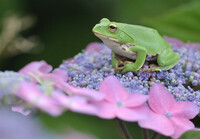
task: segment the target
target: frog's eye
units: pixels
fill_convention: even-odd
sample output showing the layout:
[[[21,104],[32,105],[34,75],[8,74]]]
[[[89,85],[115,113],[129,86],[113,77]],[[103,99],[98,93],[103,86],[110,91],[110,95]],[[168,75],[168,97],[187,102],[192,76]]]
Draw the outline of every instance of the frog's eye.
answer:
[[[108,26],[108,30],[112,33],[116,32],[118,29],[118,28],[116,24],[109,24]]]

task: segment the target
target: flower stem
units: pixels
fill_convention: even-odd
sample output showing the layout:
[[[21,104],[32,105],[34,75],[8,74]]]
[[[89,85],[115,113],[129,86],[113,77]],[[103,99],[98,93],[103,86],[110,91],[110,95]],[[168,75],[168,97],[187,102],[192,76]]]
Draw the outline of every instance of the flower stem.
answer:
[[[116,122],[121,134],[123,138],[124,139],[132,139],[132,138],[125,124],[122,120],[116,118],[115,121]]]
[[[159,135],[156,131],[152,136],[151,139],[159,139],[160,137],[160,133]]]
[[[142,129],[143,135],[143,139],[149,139],[148,130],[144,129]]]

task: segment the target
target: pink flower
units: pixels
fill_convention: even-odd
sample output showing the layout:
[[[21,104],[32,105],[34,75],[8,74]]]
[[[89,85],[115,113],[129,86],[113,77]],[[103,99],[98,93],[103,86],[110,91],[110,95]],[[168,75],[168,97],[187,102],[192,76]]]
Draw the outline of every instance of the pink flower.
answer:
[[[64,108],[59,105],[52,97],[54,93],[59,93],[63,91],[59,88],[60,84],[64,84],[67,80],[68,76],[67,72],[61,69],[55,69],[51,74],[50,72],[53,68],[44,61],[39,61],[41,62],[32,62],[24,67],[19,72],[26,75],[26,76],[30,76],[31,78],[34,82],[30,83],[24,82],[21,83],[19,88],[15,93],[17,96],[34,106],[35,106],[50,114],[54,116],[60,115],[62,112]],[[20,112],[20,111],[15,109],[15,110]]]
[[[61,69],[56,69],[58,70],[55,70],[51,73],[43,73],[39,71],[36,71],[29,74],[30,78],[31,77],[39,83],[41,84],[44,83],[46,84],[47,83],[55,85],[58,83],[63,83],[67,81],[68,77],[68,75],[66,71]]]
[[[104,99],[105,95],[105,94],[102,93],[91,89],[85,88],[77,88],[70,85],[66,83],[62,83],[64,84],[59,84],[60,86],[59,88],[61,89],[70,96],[76,96],[78,95],[85,98],[89,100],[99,101]]]
[[[197,49],[200,51],[200,43],[187,43],[187,46],[190,47]]]
[[[102,44],[98,42],[93,42],[89,44],[88,44],[85,49],[85,53],[86,52],[89,54],[91,54],[95,52],[100,52],[102,49],[102,47],[100,47]],[[66,59],[65,62],[71,63],[75,63],[76,60],[73,58],[68,58],[70,59]]]
[[[89,44],[88,44],[86,48],[85,49],[86,52],[91,53],[95,52],[99,52],[101,50],[97,47],[102,44],[97,42],[93,42]]]
[[[75,112],[83,113],[92,115],[96,115],[97,111],[98,113],[98,109],[95,104],[95,103],[99,103],[99,101],[103,100],[105,96],[105,94],[101,93],[101,92],[86,88],[77,88],[65,83],[61,84],[59,84],[59,88],[69,95],[67,95],[60,93],[53,94],[54,99],[58,101],[56,102],[59,102],[59,104],[68,109]]]
[[[166,88],[159,84],[154,84],[156,85],[153,85],[151,89],[150,89],[148,102],[149,104],[150,114],[148,118],[143,120],[139,121],[139,125],[144,128],[155,130],[155,131],[167,136],[171,136],[173,138],[178,138],[185,132],[189,130],[193,130],[195,128],[193,123],[188,120],[193,118],[199,113],[199,109],[198,106],[194,104],[194,103],[181,101],[177,102],[176,101],[175,99],[171,94]]]
[[[185,46],[184,42],[181,41],[177,39],[168,37],[167,36],[163,36],[165,37],[163,38],[171,44],[173,44],[179,47],[181,47]]]
[[[30,104],[37,107],[46,112],[54,116],[58,116],[59,115],[63,112],[63,108],[50,96],[45,95],[39,88],[37,88],[36,84],[32,83],[22,82],[20,85],[19,90],[18,88],[16,92],[14,92],[16,95]],[[56,91],[52,90],[51,94],[56,93],[57,93]]]
[[[68,76],[68,75],[67,71],[57,68],[58,69],[54,69],[54,71],[52,73],[55,75],[57,75],[63,79],[60,79],[64,82],[67,82]]]
[[[33,62],[32,62],[28,64],[20,70],[19,69],[19,73],[25,74],[26,76],[29,72],[38,71],[39,71],[43,73],[47,73],[51,71],[52,70],[52,66],[47,64],[45,61],[39,61],[41,62],[35,61]]]
[[[55,85],[61,83],[66,82],[68,78],[68,74],[67,71],[60,69],[56,69],[52,72],[50,73],[51,69],[52,71],[52,66],[47,64],[45,61],[42,61],[38,62],[32,62],[27,65],[18,72],[31,77],[35,83],[43,84],[48,85]]]
[[[55,93],[54,92],[53,97],[59,104],[65,108],[70,110],[74,112],[83,113],[85,114],[96,115],[97,111],[98,113],[98,109],[93,103],[93,102],[97,102],[98,104],[98,101],[92,99],[88,99],[80,95],[76,95],[68,96],[61,93]]]
[[[101,100],[103,99],[105,95],[97,91],[85,88],[76,88],[66,83],[68,76],[67,72],[65,70],[59,69],[55,69],[51,74],[49,70],[46,70],[48,72],[44,72],[45,70],[41,70],[41,67],[48,67],[48,65],[44,62],[34,62],[32,63],[31,63],[26,66],[21,70],[22,74],[25,74],[31,77],[34,82],[35,83],[24,83],[20,84],[20,88],[19,89],[16,93],[17,96],[26,101],[32,105],[37,107],[50,114],[54,116],[60,115],[63,111],[64,109],[68,109],[72,111],[83,113],[92,114],[96,114],[97,110],[97,109],[93,104],[92,106],[92,102],[96,102]]]
[[[31,112],[30,110],[24,110],[26,109],[22,106],[13,106],[12,109],[13,112],[17,112],[20,113],[25,116],[29,115]]]
[[[99,111],[97,115],[102,118],[108,119],[117,118],[127,121],[137,121],[142,119],[147,118],[148,114],[148,110],[146,105],[145,104],[148,98],[148,96],[140,94],[133,93],[129,94],[121,84],[116,77],[113,76],[109,76],[100,84],[99,91],[105,94],[106,95],[104,99],[96,104],[99,109]]]

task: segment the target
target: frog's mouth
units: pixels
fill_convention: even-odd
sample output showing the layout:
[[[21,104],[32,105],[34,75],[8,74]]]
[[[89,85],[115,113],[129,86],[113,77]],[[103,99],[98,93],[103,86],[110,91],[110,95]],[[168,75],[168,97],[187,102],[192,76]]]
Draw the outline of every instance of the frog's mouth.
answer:
[[[137,53],[129,50],[129,47],[133,46],[133,44],[126,43],[126,44],[120,42],[118,39],[103,35],[97,32],[93,31],[95,35],[101,39],[107,47],[108,47],[115,53],[121,56],[126,57],[130,59],[134,59],[134,61],[137,57]]]
[[[110,40],[117,43],[120,43],[118,39],[107,36],[106,36],[95,31],[93,31],[94,34],[101,39],[105,39]]]

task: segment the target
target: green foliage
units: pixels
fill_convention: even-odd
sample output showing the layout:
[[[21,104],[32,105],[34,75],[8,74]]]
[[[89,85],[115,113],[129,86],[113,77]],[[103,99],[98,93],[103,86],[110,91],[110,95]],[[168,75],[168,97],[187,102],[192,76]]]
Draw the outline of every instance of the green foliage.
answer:
[[[81,132],[92,134],[102,139],[109,139],[113,138],[117,139],[121,136],[114,122],[114,120],[106,120],[100,119],[96,117],[92,116],[84,115],[79,114],[70,112],[67,112],[61,116],[57,117],[57,118],[49,116],[50,115],[42,114],[41,113],[40,118],[43,122],[46,127],[53,131],[57,131],[59,133],[65,133],[71,128],[77,130]]]
[[[153,27],[157,29],[161,32],[161,34],[173,37],[178,38],[182,40],[187,42],[190,41],[200,42],[200,9],[200,2],[198,1],[194,1],[194,2],[182,4],[182,5],[173,9],[169,11],[164,12],[164,14],[162,14],[154,18],[150,18],[144,19],[145,23],[146,23]]]
[[[0,20],[1,20],[3,16],[4,18],[5,14],[7,14],[9,12],[15,12],[20,10],[18,9],[20,9],[22,4],[18,2],[20,1],[18,0],[0,0]]]
[[[200,139],[200,132],[198,131],[189,131],[187,132],[180,137],[180,139]]]
[[[53,132],[60,133],[64,133],[69,132],[71,128],[78,131],[94,135],[100,139],[121,139],[122,137],[117,126],[117,125],[113,119],[109,120],[101,119],[97,117],[75,113],[68,111],[67,112],[60,116],[55,118],[48,115],[44,113],[40,113],[39,118],[46,128]],[[141,139],[142,137],[142,131],[140,127],[138,126],[136,122],[126,122],[126,125],[130,133],[134,139]],[[160,139],[169,139],[169,137],[164,136],[160,136]],[[149,137],[151,137],[152,136],[154,132],[150,130],[149,131]]]
[[[117,4],[114,6],[116,6],[115,11],[115,16],[114,16],[116,21],[119,21],[127,23],[140,24],[146,24],[141,20],[145,17],[151,18],[154,17],[159,14],[165,12],[174,7],[176,7],[181,4],[184,3],[191,1],[192,0],[118,0]]]

